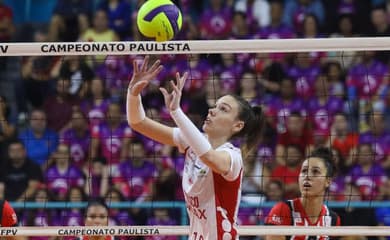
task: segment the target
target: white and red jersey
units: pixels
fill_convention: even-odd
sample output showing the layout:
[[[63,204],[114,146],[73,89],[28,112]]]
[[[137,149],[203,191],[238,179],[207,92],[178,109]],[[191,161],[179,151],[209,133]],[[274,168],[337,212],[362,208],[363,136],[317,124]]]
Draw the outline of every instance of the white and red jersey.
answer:
[[[225,143],[214,150],[229,152],[231,159],[231,166],[229,172],[223,175],[214,172],[200,160],[184,140],[179,129],[175,127],[174,134],[174,140],[180,151],[185,152],[185,159],[182,183],[188,213],[190,221],[190,231],[189,240],[207,240],[238,239],[237,228],[237,216],[241,195],[241,190],[243,167],[241,151],[230,143]]]
[[[332,211],[324,204],[316,222],[311,222],[299,198],[295,198],[295,199],[284,202],[280,202],[273,207],[269,213],[265,221],[265,224],[272,225],[281,225],[304,226],[317,226],[321,227],[340,226],[341,222],[339,217],[336,213]],[[329,239],[329,236],[289,236],[285,239],[296,240],[325,240]]]

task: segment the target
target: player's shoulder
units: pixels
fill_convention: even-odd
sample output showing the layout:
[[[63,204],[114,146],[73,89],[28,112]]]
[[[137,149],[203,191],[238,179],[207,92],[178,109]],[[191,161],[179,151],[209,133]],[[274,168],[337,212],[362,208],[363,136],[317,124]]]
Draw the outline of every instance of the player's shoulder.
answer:
[[[231,151],[237,153],[241,153],[241,149],[235,146],[231,143],[230,142],[226,142],[226,143],[217,148],[217,150],[224,150]]]
[[[271,210],[268,215],[265,222],[268,225],[290,225],[291,221],[291,208],[288,201],[282,201],[277,203],[276,203]]]

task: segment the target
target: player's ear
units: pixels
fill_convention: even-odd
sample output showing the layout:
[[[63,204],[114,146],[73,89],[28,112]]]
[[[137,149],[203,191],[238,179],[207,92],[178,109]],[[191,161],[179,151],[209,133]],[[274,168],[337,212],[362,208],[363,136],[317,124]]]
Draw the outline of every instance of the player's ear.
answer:
[[[325,186],[327,189],[330,187],[332,180],[332,178],[331,177],[327,177],[326,179]]]
[[[236,133],[240,132],[244,127],[245,123],[243,121],[239,120],[240,121],[235,122],[233,126],[233,132]]]

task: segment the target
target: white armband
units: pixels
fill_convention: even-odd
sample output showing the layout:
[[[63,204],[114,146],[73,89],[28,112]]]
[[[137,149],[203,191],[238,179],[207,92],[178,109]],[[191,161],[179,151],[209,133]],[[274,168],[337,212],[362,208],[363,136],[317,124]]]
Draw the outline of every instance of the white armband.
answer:
[[[127,120],[129,124],[135,124],[139,123],[145,119],[146,117],[146,115],[144,109],[142,105],[141,97],[140,95],[136,96],[132,95],[128,90],[127,95],[127,104],[126,108],[127,112]]]
[[[198,157],[202,156],[204,154],[210,150],[212,148],[211,145],[207,139],[198,129],[184,113],[179,107],[177,110],[171,112],[171,116],[181,131],[182,135],[185,140],[193,150]]]

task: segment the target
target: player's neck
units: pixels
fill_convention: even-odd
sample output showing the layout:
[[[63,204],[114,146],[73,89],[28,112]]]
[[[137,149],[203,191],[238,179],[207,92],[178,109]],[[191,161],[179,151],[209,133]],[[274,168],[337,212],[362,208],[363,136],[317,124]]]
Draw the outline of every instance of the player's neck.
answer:
[[[321,212],[323,204],[323,197],[311,197],[307,198],[300,198],[300,200],[305,211],[308,217],[312,223],[314,223],[316,219],[317,219]]]
[[[227,141],[226,137],[219,136],[213,137],[209,136],[208,139],[213,148],[214,149],[215,149],[227,142]]]

